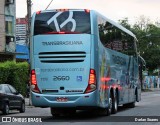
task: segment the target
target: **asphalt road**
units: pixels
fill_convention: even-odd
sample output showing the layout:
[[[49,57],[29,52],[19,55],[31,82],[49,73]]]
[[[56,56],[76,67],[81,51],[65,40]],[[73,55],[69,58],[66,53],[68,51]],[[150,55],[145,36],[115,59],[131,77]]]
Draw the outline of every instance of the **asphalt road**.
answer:
[[[117,124],[120,125],[148,125],[152,124],[155,125],[159,125],[160,123],[160,91],[155,91],[153,92],[146,92],[142,93],[142,99],[140,102],[136,103],[136,107],[134,108],[125,108],[121,106],[119,108],[117,113],[113,115],[109,116],[98,116],[88,111],[79,111],[75,114],[77,115],[66,116],[55,118],[52,117],[50,113],[50,109],[48,108],[42,108],[26,107],[26,112],[24,113],[20,113],[16,111],[11,111],[9,115],[7,115],[7,117],[12,116],[12,117],[17,116],[30,116],[28,117],[36,116],[38,119],[38,117],[42,117],[42,123],[38,123],[40,125],[43,124],[54,124],[59,125],[63,124],[68,125],[72,124],[75,125],[84,125],[89,124],[98,125],[96,124],[113,125]],[[38,124],[36,123],[24,123],[23,124],[28,124]],[[154,120],[156,122],[147,122],[150,120]],[[10,123],[0,123],[5,125],[10,124]],[[19,123],[17,123],[11,123],[15,125]],[[18,124],[22,124],[22,123],[20,123]],[[157,121],[158,119],[158,123]]]

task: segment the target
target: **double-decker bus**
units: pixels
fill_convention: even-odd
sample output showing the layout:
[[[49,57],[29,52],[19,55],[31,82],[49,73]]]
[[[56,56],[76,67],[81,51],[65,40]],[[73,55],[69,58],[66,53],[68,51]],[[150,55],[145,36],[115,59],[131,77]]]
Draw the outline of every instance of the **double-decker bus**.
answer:
[[[33,14],[31,28],[31,41],[30,46],[31,68],[31,94],[32,104],[37,107],[50,107],[52,116],[56,116],[67,113],[73,113],[77,110],[83,109],[84,110],[94,109],[93,111],[99,112],[100,114],[109,115],[112,113],[116,113],[118,105],[125,105],[130,107],[134,107],[136,101],[140,101],[141,97],[141,87],[139,77],[139,61],[137,53],[136,40],[137,42],[136,36],[130,31],[93,10],[81,9],[59,9],[57,10],[51,10],[39,11]]]

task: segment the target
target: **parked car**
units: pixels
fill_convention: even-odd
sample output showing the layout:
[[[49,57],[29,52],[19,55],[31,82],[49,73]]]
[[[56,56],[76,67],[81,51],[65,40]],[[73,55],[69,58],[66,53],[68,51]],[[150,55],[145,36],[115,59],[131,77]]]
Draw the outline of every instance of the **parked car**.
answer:
[[[5,115],[9,114],[9,110],[16,109],[18,109],[20,112],[21,113],[25,112],[25,100],[23,96],[12,86],[8,84],[0,84],[0,109],[3,113]]]

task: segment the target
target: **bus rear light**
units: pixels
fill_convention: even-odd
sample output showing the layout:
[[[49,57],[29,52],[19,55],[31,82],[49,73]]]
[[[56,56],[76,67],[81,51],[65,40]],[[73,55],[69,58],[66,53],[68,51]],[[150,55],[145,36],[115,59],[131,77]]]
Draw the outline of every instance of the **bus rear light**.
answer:
[[[42,11],[37,11],[36,13],[38,16],[41,12]]]
[[[90,10],[89,9],[85,9],[86,14],[87,13],[90,13]]]
[[[90,69],[89,79],[87,88],[85,92],[86,93],[88,93],[94,91],[96,88],[96,74],[94,69]]]
[[[64,12],[65,11],[69,11],[69,9],[58,9],[55,11],[60,11]]]
[[[65,34],[65,32],[58,32],[58,34]]]
[[[101,80],[103,82],[107,82],[111,80],[111,78],[109,77],[102,77]]]
[[[31,73],[31,83],[34,85],[38,84],[37,83],[36,79],[36,75],[35,70],[32,70]]]
[[[31,90],[37,93],[40,93],[37,83],[36,77],[36,73],[35,70],[31,70]]]
[[[89,84],[94,84],[95,82],[95,78],[96,80],[95,76],[95,72],[92,68],[90,71],[89,80]]]

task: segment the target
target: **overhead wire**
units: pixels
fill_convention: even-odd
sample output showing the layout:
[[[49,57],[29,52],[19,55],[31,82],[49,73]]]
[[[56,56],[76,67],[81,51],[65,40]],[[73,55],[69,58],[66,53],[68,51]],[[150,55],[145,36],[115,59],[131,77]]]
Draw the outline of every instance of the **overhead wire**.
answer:
[[[52,3],[54,1],[52,0],[51,1],[48,5],[45,10],[47,10]]]

